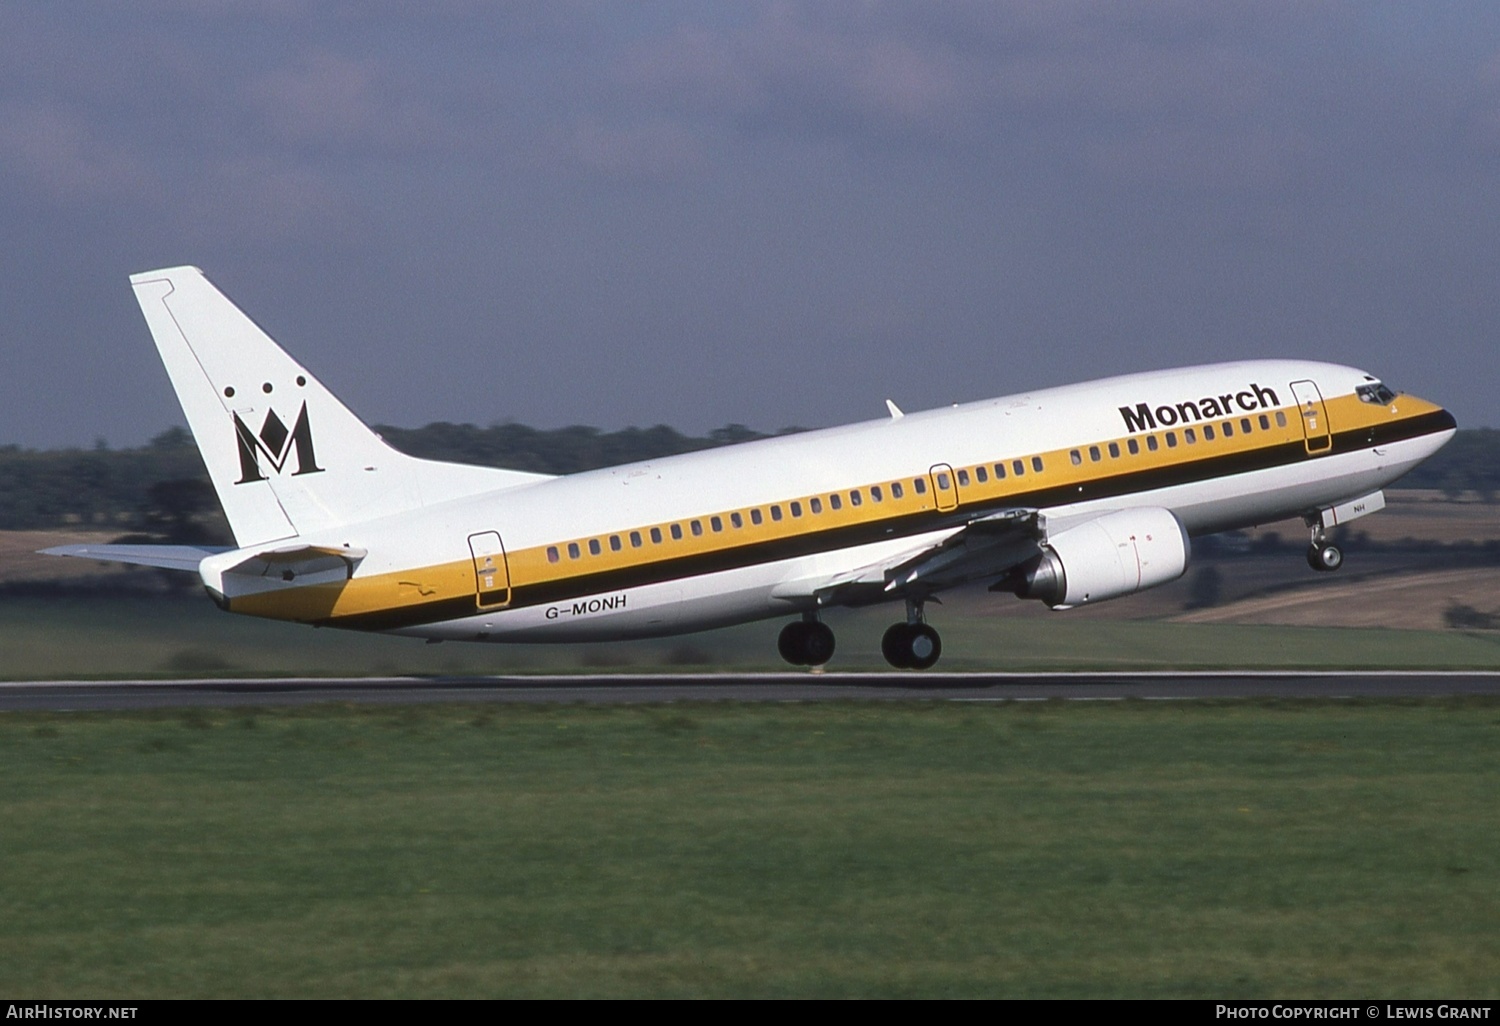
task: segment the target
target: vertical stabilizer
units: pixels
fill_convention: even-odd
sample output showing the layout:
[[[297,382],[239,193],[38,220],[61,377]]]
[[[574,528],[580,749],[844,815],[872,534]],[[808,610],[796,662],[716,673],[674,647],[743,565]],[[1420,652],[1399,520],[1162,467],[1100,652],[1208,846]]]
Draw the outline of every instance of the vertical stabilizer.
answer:
[[[250,546],[416,508],[427,503],[540,480],[542,476],[414,459],[394,451],[209,282],[198,268],[178,267],[133,275],[130,281],[239,545]]]

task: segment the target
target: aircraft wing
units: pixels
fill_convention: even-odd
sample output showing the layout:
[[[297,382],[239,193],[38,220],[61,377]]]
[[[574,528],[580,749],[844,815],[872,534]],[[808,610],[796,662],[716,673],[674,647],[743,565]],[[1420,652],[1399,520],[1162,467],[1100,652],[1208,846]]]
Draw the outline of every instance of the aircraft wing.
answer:
[[[104,561],[197,572],[203,559],[230,550],[226,547],[206,547],[181,545],[84,544],[59,546],[40,550],[41,554],[68,556]]]
[[[908,594],[927,594],[977,579],[998,577],[1040,552],[1040,540],[1045,536],[1046,520],[1036,509],[1016,509],[1001,510],[969,522],[937,541],[839,575],[814,587],[812,592],[819,606],[869,604]]]

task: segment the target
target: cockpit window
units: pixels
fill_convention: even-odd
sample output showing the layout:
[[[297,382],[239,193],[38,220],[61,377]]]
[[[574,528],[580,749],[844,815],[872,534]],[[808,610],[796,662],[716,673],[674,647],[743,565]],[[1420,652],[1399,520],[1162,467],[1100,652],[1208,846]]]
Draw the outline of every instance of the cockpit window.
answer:
[[[1397,397],[1395,393],[1382,383],[1376,383],[1357,386],[1355,391],[1361,401],[1376,405],[1387,406],[1395,402]]]

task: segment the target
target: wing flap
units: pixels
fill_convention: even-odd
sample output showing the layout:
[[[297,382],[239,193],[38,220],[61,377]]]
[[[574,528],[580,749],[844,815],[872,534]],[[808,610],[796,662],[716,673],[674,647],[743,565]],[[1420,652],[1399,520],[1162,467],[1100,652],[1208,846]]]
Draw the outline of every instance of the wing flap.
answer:
[[[969,522],[937,541],[846,572],[814,585],[810,591],[819,606],[868,604],[903,595],[932,592],[980,578],[997,576],[1035,554],[1045,526],[1042,516],[1034,509],[1010,509],[995,512]]]

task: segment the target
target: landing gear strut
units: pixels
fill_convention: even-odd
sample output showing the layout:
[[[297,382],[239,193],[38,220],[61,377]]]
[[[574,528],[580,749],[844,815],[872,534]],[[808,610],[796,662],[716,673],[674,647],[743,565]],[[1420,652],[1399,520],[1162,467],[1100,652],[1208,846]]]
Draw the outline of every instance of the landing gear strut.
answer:
[[[835,650],[835,638],[831,629],[825,624],[816,619],[816,614],[805,614],[803,620],[787,624],[780,633],[778,640],[778,648],[781,655],[789,664],[808,666],[821,666],[830,660]]]
[[[914,600],[907,600],[907,622],[895,624],[888,628],[882,639],[882,654],[893,667],[900,669],[927,669],[936,663],[941,653],[941,640],[937,631],[924,622],[922,602]]]

